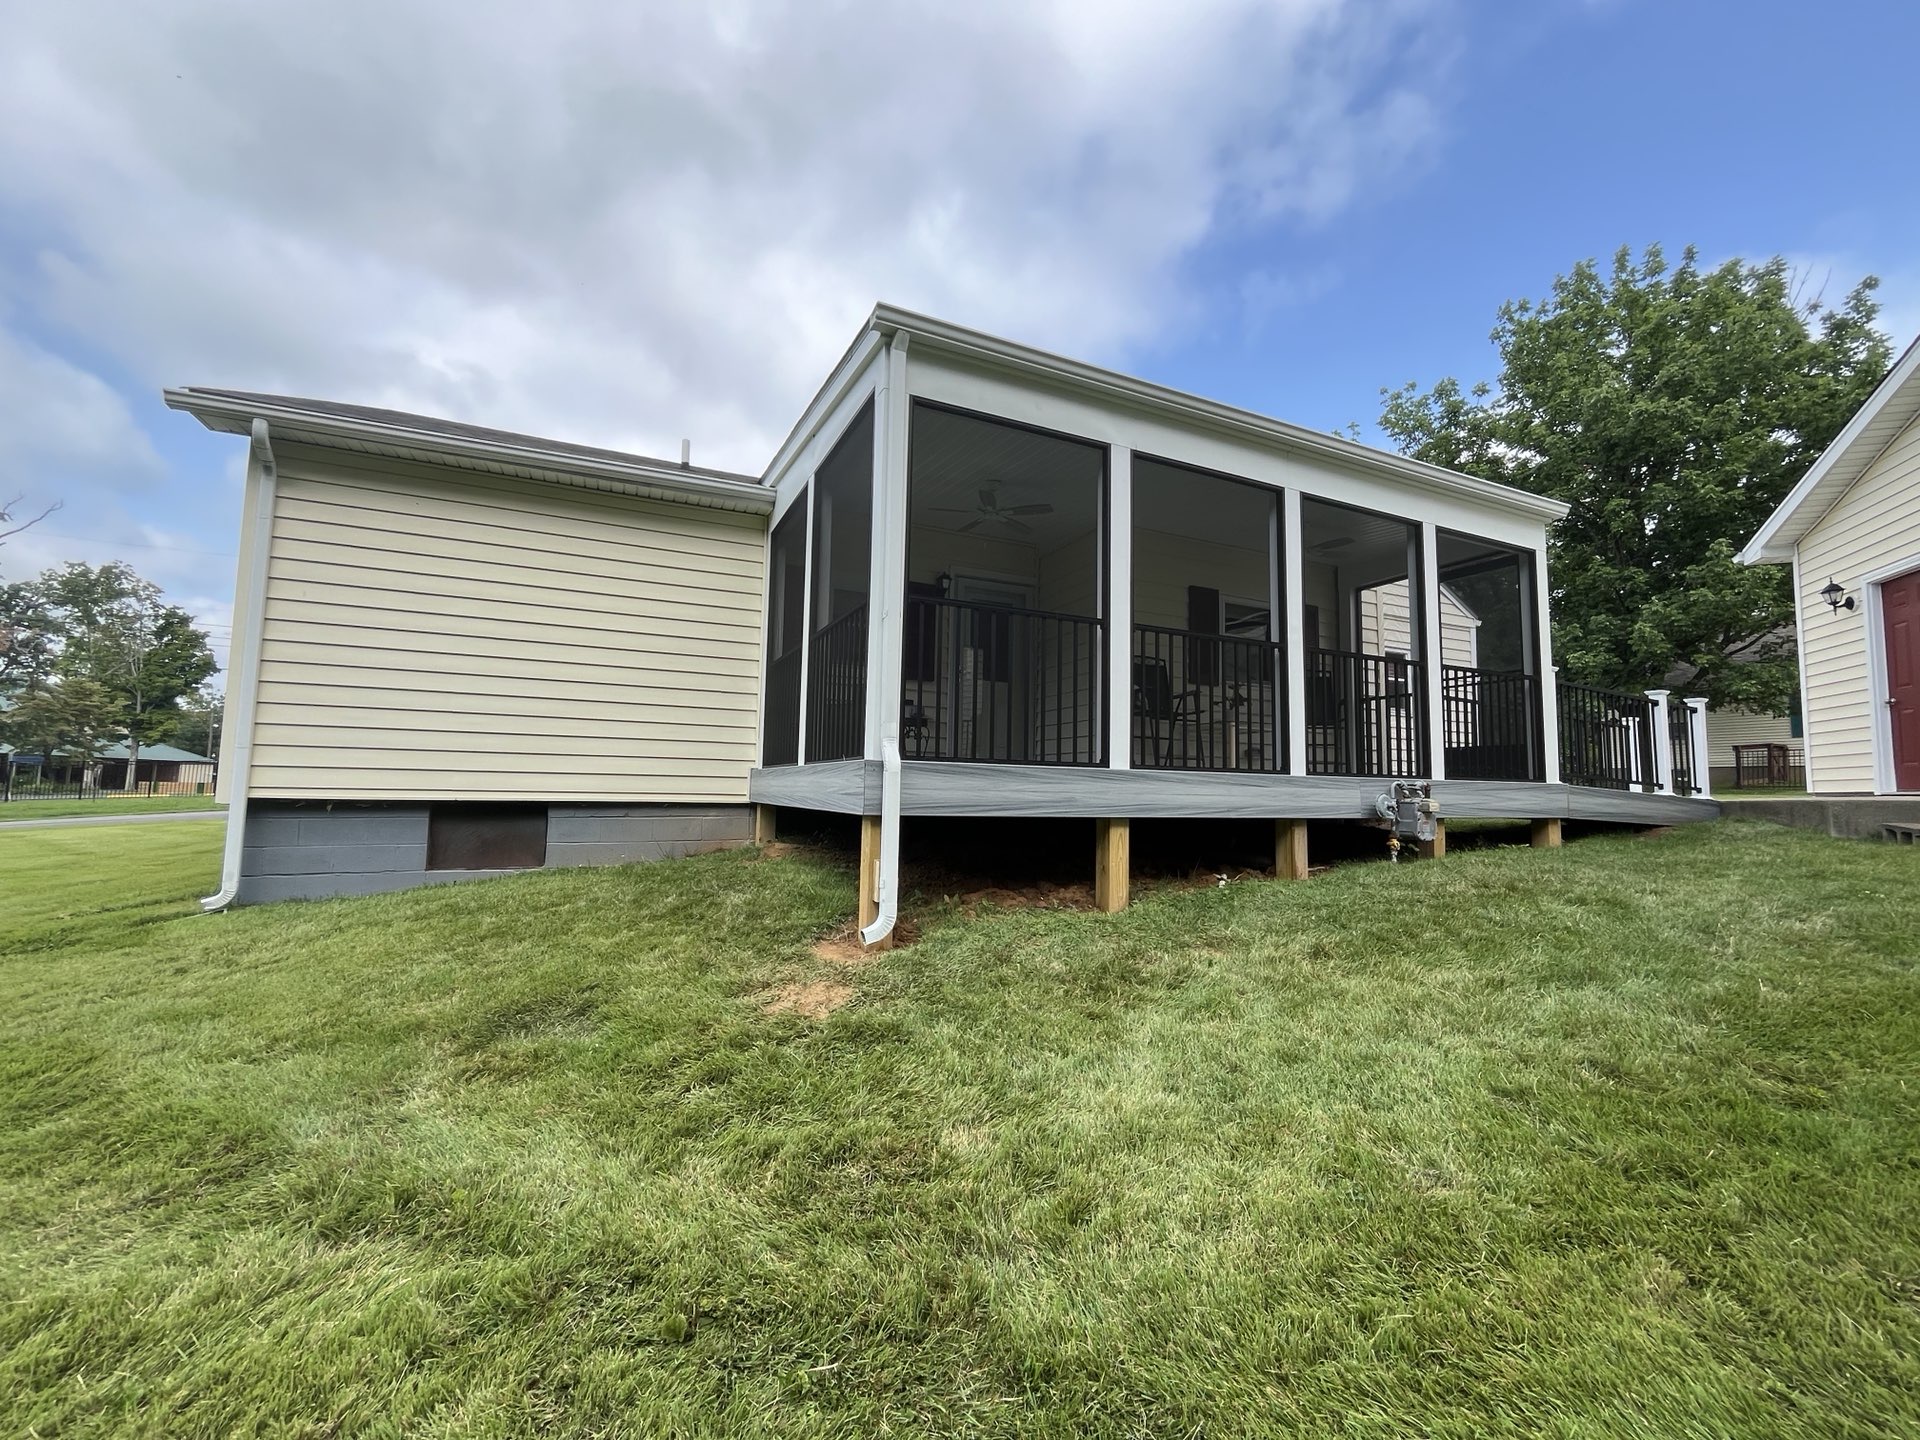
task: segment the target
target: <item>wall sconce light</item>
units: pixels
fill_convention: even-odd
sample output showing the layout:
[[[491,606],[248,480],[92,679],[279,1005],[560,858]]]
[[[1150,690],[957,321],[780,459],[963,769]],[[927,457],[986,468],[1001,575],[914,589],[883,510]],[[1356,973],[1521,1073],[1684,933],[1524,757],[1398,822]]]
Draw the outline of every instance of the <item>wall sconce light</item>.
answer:
[[[1856,601],[1854,597],[1848,596],[1839,584],[1830,578],[1829,582],[1819,593],[1821,597],[1830,607],[1836,613],[1843,608],[1850,611],[1856,608]]]

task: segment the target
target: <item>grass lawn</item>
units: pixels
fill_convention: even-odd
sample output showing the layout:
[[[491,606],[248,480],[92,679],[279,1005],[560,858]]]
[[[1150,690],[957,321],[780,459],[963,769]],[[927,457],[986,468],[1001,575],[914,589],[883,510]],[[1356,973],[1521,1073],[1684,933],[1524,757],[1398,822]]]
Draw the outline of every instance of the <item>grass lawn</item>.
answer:
[[[136,796],[79,800],[71,799],[16,800],[0,804],[0,822],[88,816],[193,812],[226,808],[216,804],[211,795],[150,797]]]
[[[201,917],[188,912],[214,880],[218,826],[0,833],[0,1410],[17,1434],[799,1435],[1876,1436],[1920,1433],[1920,886],[1912,851],[1732,822],[1542,851],[1489,848],[1418,866],[1349,865],[1303,884],[1154,889],[1124,916],[920,903],[921,943],[862,965],[812,950],[853,905],[851,872],[825,859],[741,854]],[[849,1002],[816,1019],[772,1003],[801,995]]]

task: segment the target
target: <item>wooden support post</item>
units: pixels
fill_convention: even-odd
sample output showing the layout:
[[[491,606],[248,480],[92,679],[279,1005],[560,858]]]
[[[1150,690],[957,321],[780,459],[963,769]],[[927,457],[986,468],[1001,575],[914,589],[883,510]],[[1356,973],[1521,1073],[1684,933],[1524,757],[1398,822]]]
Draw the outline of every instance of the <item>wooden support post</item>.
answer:
[[[1536,818],[1531,821],[1530,836],[1532,846],[1536,848],[1559,848],[1563,841],[1563,821],[1559,818]]]
[[[1444,858],[1446,851],[1446,833],[1444,820],[1436,819],[1434,840],[1419,842],[1418,853],[1421,859],[1433,859]]]
[[[776,807],[762,804],[753,806],[753,817],[752,840],[755,845],[766,845],[774,842],[776,834]]]
[[[1126,909],[1130,898],[1130,821],[1126,818],[1096,819],[1096,844],[1094,898],[1097,909],[1110,913]]]
[[[1308,877],[1308,829],[1306,820],[1276,820],[1275,875],[1279,880],[1302,880]]]
[[[881,816],[864,814],[861,818],[860,840],[858,922],[863,929],[875,921],[878,915],[877,886],[881,848]],[[877,951],[892,949],[892,936],[890,935],[870,948]]]

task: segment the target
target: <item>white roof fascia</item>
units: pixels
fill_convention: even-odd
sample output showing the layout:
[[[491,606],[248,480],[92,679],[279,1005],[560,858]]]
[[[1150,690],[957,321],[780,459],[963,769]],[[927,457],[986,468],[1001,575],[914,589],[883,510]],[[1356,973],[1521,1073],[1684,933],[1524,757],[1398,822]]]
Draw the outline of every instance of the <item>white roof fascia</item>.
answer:
[[[1797,543],[1920,413],[1920,339],[1916,339],[1831,443],[1738,555],[1742,564],[1790,563]]]
[[[360,418],[326,414],[298,406],[239,399],[183,388],[167,388],[162,395],[168,407],[190,413],[210,428],[244,434],[254,418],[267,419],[277,440],[368,450],[468,469],[523,474],[564,484],[579,484],[659,499],[762,514],[772,510],[774,495],[758,483],[689,474],[673,466],[640,459],[618,460],[473,437],[450,435]]]
[[[762,474],[761,485],[771,490],[779,485],[790,467],[845,397],[862,380],[873,357],[885,344],[884,338],[870,321],[848,348],[787,435]]]
[[[1526,516],[1539,523],[1551,524],[1569,513],[1568,503],[1386,452],[1348,440],[1032,348],[883,304],[875,308],[868,327],[887,334],[902,330],[931,346],[967,355],[1000,368],[1041,375],[1080,391],[1180,416],[1183,420],[1390,478],[1396,481]]]

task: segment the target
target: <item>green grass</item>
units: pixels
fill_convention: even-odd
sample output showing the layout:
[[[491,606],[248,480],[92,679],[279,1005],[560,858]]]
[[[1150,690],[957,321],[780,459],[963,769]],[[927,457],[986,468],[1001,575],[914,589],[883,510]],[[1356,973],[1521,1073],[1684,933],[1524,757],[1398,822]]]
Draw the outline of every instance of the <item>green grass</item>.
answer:
[[[0,1336],[0,1410],[20,1434],[792,1435],[1871,1436],[1920,1433],[1920,999],[1915,996],[1920,893],[1911,852],[1732,822],[1543,852],[1493,848],[1423,865],[1351,865],[1302,884],[1153,889],[1125,915],[984,909],[971,923],[924,901],[922,943],[838,973],[809,949],[852,905],[849,871],[818,859],[726,855],[606,872],[559,872],[368,900],[189,915],[215,871],[217,826],[0,834]],[[854,997],[822,1021],[762,1010],[775,986],[837,975]]]
[[[150,797],[136,796],[80,800],[68,799],[26,799],[0,803],[0,822],[88,816],[193,812],[226,808],[216,804],[211,795],[187,795]]]

